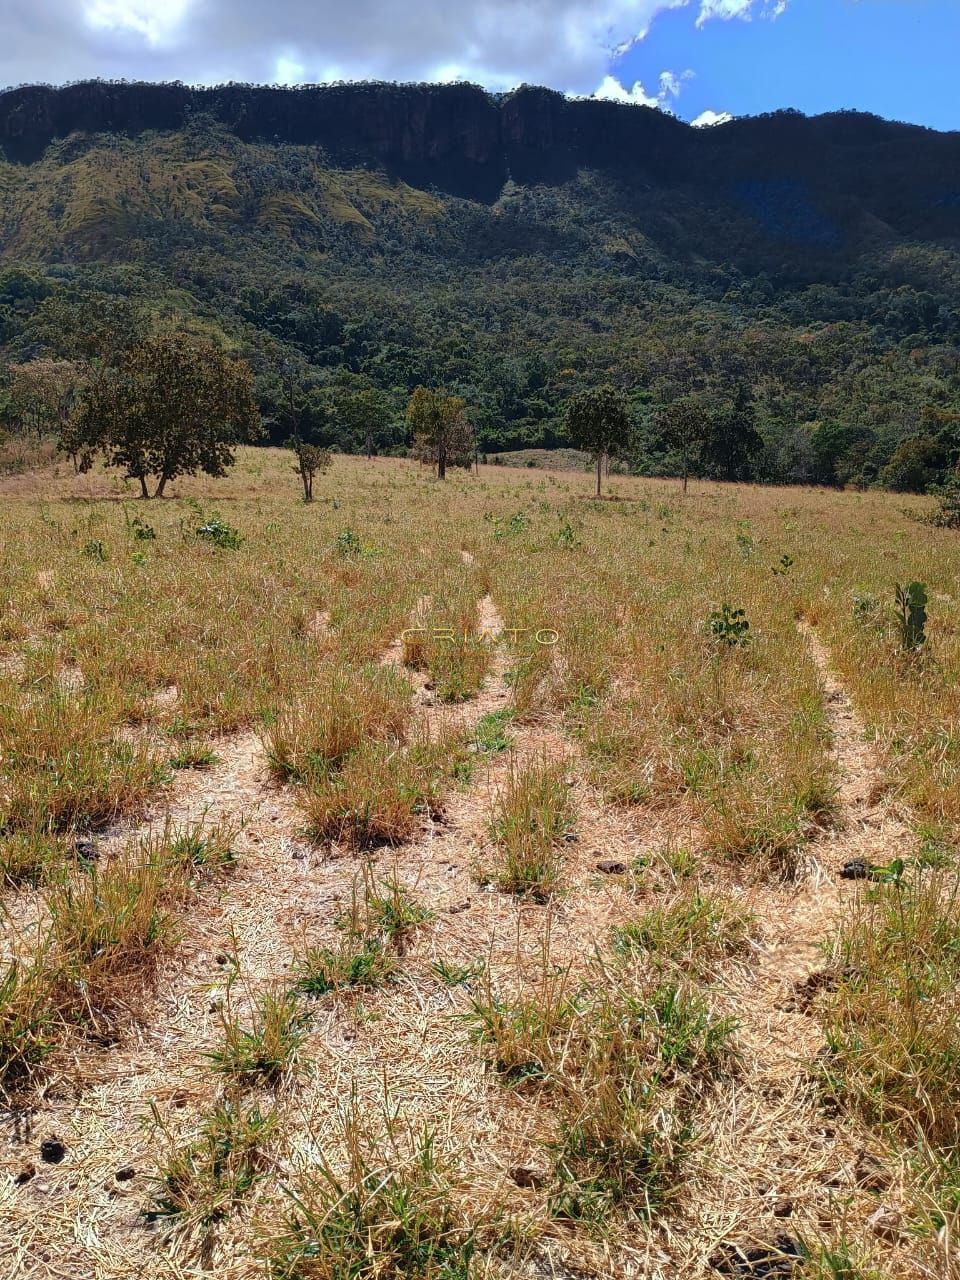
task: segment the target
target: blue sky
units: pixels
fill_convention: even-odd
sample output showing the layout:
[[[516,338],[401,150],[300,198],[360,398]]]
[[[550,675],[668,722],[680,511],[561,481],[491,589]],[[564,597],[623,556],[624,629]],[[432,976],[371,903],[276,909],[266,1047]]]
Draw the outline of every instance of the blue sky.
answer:
[[[40,81],[52,83],[98,76],[213,84],[233,80],[261,83],[326,82],[333,80],[470,81],[501,91],[522,83],[546,85],[577,96],[598,95],[661,106],[687,120],[710,124],[721,113],[750,114],[791,106],[809,113],[852,107],[945,129],[960,129],[960,102],[954,88],[960,43],[960,0],[348,0],[96,0],[0,0],[0,86]]]
[[[756,13],[748,19],[710,20],[697,27],[697,11],[687,6],[657,13],[646,36],[613,64],[614,74],[627,87],[639,81],[653,94],[664,69],[679,78],[687,70],[695,74],[680,82],[680,95],[668,97],[676,114],[690,121],[706,110],[743,115],[792,106],[811,114],[851,107],[942,129],[960,129],[960,0],[792,0],[776,18]]]

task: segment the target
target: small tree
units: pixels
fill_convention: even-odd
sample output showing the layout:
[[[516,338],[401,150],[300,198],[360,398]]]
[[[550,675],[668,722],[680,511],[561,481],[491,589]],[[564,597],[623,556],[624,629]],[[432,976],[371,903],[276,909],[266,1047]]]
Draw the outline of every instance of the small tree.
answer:
[[[447,466],[460,466],[468,470],[473,466],[474,454],[473,433],[466,416],[465,403],[460,397],[447,395],[443,391],[420,386],[415,389],[409,401],[406,417],[414,436],[414,456],[423,461],[431,462],[436,466],[438,479],[445,479]]]
[[[756,412],[749,389],[741,383],[732,399],[714,410],[710,415],[709,430],[701,450],[701,460],[706,474],[727,481],[749,480],[752,476],[755,460],[763,448],[763,440],[756,426]]]
[[[346,394],[336,404],[335,415],[356,442],[361,443],[368,460],[372,458],[374,447],[380,447],[394,415],[388,397],[382,392],[372,388]]]
[[[587,452],[593,457],[596,470],[596,496],[600,498],[603,463],[606,458],[620,455],[628,450],[632,439],[632,425],[628,403],[622,392],[611,386],[602,386],[577,393],[569,403],[566,415],[566,428],[568,436],[576,447]]]
[[[323,473],[329,468],[332,458],[330,451],[300,440],[293,440],[291,444],[297,459],[297,465],[294,469],[300,476],[303,486],[305,503],[310,503],[313,499],[313,485],[315,476],[318,472]]]
[[[693,463],[699,461],[704,447],[710,435],[711,427],[709,416],[700,404],[689,398],[682,398],[661,408],[657,413],[655,423],[657,432],[664,444],[681,457],[683,492],[687,491],[688,479]]]
[[[147,479],[156,476],[155,497],[161,497],[169,481],[181,475],[205,474],[220,477],[234,462],[234,446],[261,433],[250,366],[230,358],[210,341],[184,336],[157,336],[144,340],[122,354],[115,366],[104,371],[82,399],[70,443],[81,456],[81,469],[87,470],[95,453],[102,452],[109,466],[125,467],[128,476],[139,480],[143,498],[151,497]]]
[[[84,377],[84,369],[74,362],[43,358],[10,367],[10,410],[25,431],[32,431],[40,442],[45,432],[60,432],[68,419],[76,396]]]

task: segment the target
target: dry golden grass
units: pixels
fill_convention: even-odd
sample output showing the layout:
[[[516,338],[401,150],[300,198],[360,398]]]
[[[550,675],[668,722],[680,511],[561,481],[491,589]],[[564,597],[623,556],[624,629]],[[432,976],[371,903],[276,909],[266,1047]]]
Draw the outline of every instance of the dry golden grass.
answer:
[[[593,501],[589,477],[494,468],[439,484],[414,463],[338,459],[306,507],[283,455],[248,449],[224,482],[182,481],[167,501],[141,504],[118,477],[46,467],[0,479],[0,862],[4,915],[0,977],[0,1081],[29,1124],[10,1112],[0,1202],[0,1257],[27,1275],[290,1277],[694,1276],[763,1273],[794,1253],[798,1277],[957,1277],[957,1222],[954,867],[960,818],[960,541],[949,531],[922,529],[894,497],[699,485],[616,479],[612,499]],[[885,611],[898,580],[930,587],[929,643],[921,654],[902,654]],[[195,534],[214,512],[240,533],[238,547],[215,547]],[[57,1136],[66,1148],[61,1164],[44,1164],[38,1143]],[[842,865],[858,857],[872,880],[841,879]],[[728,626],[738,608],[749,623],[746,642]]]

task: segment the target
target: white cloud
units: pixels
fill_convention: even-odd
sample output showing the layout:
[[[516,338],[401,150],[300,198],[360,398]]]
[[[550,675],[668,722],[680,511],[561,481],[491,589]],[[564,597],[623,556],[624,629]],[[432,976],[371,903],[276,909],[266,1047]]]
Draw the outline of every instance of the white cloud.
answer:
[[[632,88],[627,88],[615,75],[607,74],[592,97],[633,105],[640,105],[670,110],[669,103],[680,95],[683,83],[694,75],[693,71],[687,70],[679,74],[666,70],[659,75],[659,91],[655,94],[648,93],[641,81],[635,81]]]
[[[775,19],[786,11],[788,0],[701,0],[700,8],[696,23],[697,27],[701,27],[708,21],[712,19],[730,20],[736,18],[749,21],[757,11],[761,16]]]
[[[150,45],[155,45],[175,31],[188,6],[190,0],[95,0],[91,0],[83,9],[83,16],[89,27],[109,32],[124,33],[141,37]]]
[[[658,97],[647,94],[641,82],[637,80],[629,91],[614,75],[607,75],[593,96],[597,98],[628,104],[655,107],[659,105]]]
[[[250,0],[0,0],[0,85],[41,80],[51,82],[96,75],[209,83],[234,79],[269,82],[296,69],[299,79],[319,82],[333,66],[350,79],[378,78],[404,81],[436,78],[438,69],[447,77],[473,80],[495,89],[507,89],[523,82],[546,84],[571,93],[588,94],[605,79],[618,54],[644,37],[657,13],[692,2],[688,0],[409,0],[402,6],[394,0]]]
[[[725,123],[733,119],[732,115],[727,112],[718,113],[710,109],[706,109],[690,122],[693,127],[709,127]]]
[[[305,70],[303,65],[295,60],[281,55],[277,58],[274,79],[275,84],[290,85],[298,83],[302,80]]]
[[[670,70],[661,72],[659,78],[660,92],[659,97],[663,100],[679,97],[684,82],[695,77],[693,70],[687,69],[678,75]]]

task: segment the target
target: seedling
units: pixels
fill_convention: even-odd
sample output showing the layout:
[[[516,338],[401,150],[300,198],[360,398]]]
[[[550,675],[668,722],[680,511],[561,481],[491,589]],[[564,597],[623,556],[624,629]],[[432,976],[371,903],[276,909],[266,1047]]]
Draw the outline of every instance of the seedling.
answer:
[[[772,568],[772,571],[775,576],[786,576],[794,565],[795,561],[790,555],[784,554]]]
[[[130,526],[134,539],[138,541],[152,541],[156,539],[156,533],[153,527],[146,523],[137,515],[131,521]]]
[[[556,544],[560,547],[566,549],[572,549],[578,545],[575,533],[572,525],[569,519],[562,519],[558,530],[554,537]]]
[[[719,610],[713,611],[706,620],[711,635],[718,643],[731,647],[743,646],[749,642],[750,625],[743,608],[733,608],[725,602]]]
[[[346,557],[359,557],[362,551],[362,544],[357,534],[352,529],[345,529],[338,534],[334,544],[334,549],[337,554]]]
[[[243,539],[237,530],[225,522],[219,516],[213,515],[195,530],[198,539],[210,542],[221,549],[237,549],[243,544]]]

